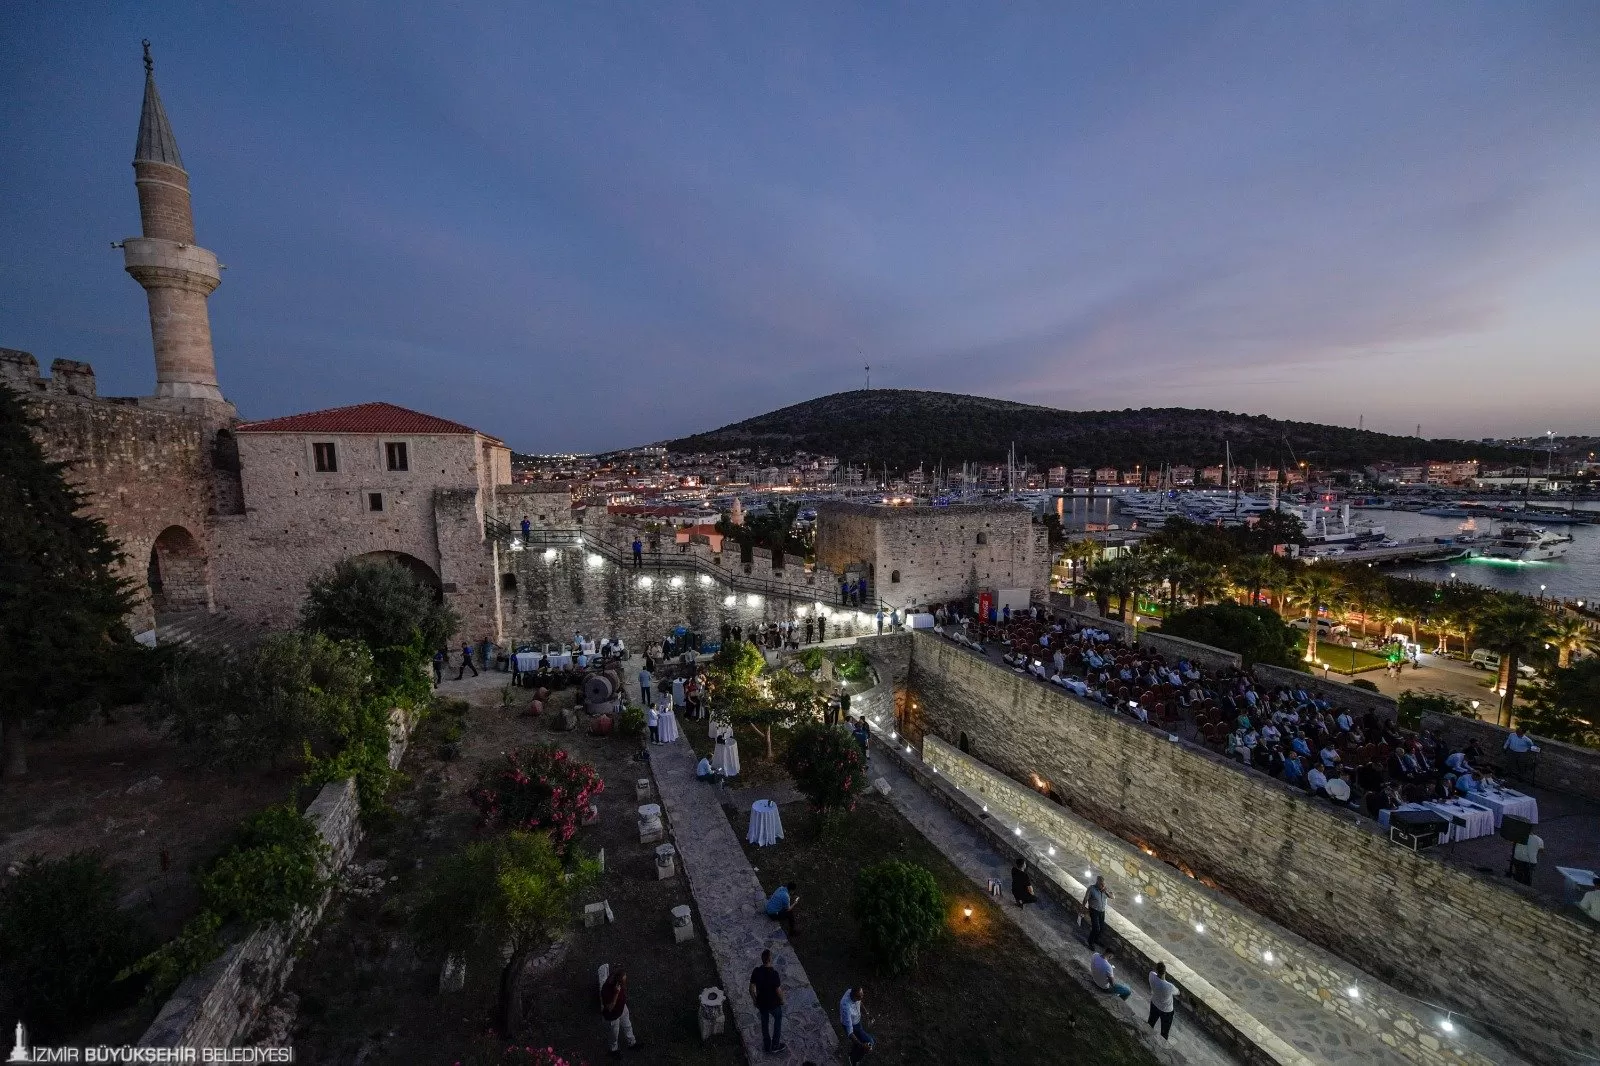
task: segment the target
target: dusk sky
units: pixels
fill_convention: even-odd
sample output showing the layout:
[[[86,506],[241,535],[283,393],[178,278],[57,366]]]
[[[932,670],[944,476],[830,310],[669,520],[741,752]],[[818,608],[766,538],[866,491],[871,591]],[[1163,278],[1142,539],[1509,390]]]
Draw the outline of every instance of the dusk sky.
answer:
[[[0,345],[93,362],[104,394],[149,394],[155,383],[144,295],[108,244],[139,230],[131,161],[142,89],[139,38],[152,39],[158,83],[192,181],[198,238],[230,267],[210,304],[221,387],[247,418],[382,399],[464,421],[526,450],[606,449],[680,435],[861,384],[865,362],[876,386],[970,392],[1068,408],[1213,407],[1406,433],[1472,436],[1600,430],[1600,3],[898,4],[357,4],[326,0],[315,4],[7,3],[1,28],[0,113],[7,148],[0,211]]]

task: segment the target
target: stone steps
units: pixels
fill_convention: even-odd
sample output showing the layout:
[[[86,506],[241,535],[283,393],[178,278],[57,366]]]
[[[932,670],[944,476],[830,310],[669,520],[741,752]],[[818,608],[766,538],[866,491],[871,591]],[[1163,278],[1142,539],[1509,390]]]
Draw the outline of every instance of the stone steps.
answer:
[[[157,645],[190,645],[198,648],[235,649],[247,647],[259,641],[264,634],[261,629],[226,615],[197,611],[164,615],[158,618],[155,630]]]

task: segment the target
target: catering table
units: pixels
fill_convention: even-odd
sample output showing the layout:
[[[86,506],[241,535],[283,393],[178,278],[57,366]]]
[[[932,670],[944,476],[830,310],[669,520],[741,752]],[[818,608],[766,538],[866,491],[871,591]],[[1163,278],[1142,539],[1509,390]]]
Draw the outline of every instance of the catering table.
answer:
[[[1489,808],[1493,812],[1495,828],[1498,829],[1505,815],[1524,818],[1533,823],[1539,822],[1537,801],[1532,797],[1507,788],[1501,788],[1493,791],[1475,792],[1469,797],[1470,801]]]
[[[740,766],[737,742],[730,731],[725,731],[718,736],[711,761],[713,768],[721,772],[726,779],[739,775]]]
[[[1443,802],[1429,802],[1423,805],[1446,818],[1463,818],[1466,822],[1465,826],[1452,824],[1452,831],[1449,840],[1458,841],[1482,836],[1493,835],[1495,831],[1495,817],[1492,811],[1483,807],[1475,806],[1458,798]]]
[[[675,715],[671,710],[658,713],[658,734],[660,743],[670,743],[676,741],[680,735]]]
[[[516,670],[520,672],[532,672],[537,669],[540,656],[538,652],[518,652],[514,656]]]
[[[1563,879],[1563,897],[1565,902],[1576,904],[1580,902],[1586,894],[1594,890],[1600,882],[1595,871],[1579,868],[1557,866],[1556,869]]]
[[[760,846],[773,845],[784,836],[780,815],[775,801],[768,799],[753,802],[746,842]]]

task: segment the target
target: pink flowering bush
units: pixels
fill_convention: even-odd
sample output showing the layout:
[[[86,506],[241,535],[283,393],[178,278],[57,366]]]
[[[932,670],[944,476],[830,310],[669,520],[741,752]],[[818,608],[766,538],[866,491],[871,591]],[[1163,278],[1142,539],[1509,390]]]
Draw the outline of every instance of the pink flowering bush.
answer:
[[[573,758],[554,744],[542,744],[507,752],[504,763],[486,770],[478,784],[466,794],[480,813],[483,825],[524,830],[546,830],[557,847],[563,851],[576,833],[581,820],[593,798],[604,790],[604,783],[593,765]]]
[[[529,1046],[517,1047],[513,1046],[506,1049],[503,1061],[504,1066],[588,1066],[583,1060],[566,1057],[558,1053],[551,1047],[538,1048]]]
[[[855,808],[859,794],[865,789],[867,781],[865,754],[850,732],[839,726],[830,726],[818,721],[811,721],[794,728],[785,757],[785,766],[796,786],[811,802],[812,807],[826,818]]]

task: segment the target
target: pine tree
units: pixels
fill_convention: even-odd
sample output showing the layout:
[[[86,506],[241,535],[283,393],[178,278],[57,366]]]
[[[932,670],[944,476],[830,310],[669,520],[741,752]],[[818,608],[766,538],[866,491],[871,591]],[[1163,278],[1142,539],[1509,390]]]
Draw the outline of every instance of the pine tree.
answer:
[[[48,462],[34,434],[35,417],[18,395],[0,385],[0,749],[0,771],[10,776],[27,771],[22,731],[27,727],[64,728],[88,715],[108,683],[125,670],[138,649],[123,621],[133,602],[131,583],[114,572],[123,557],[100,519],[84,512],[85,496],[67,482],[64,463]]]

